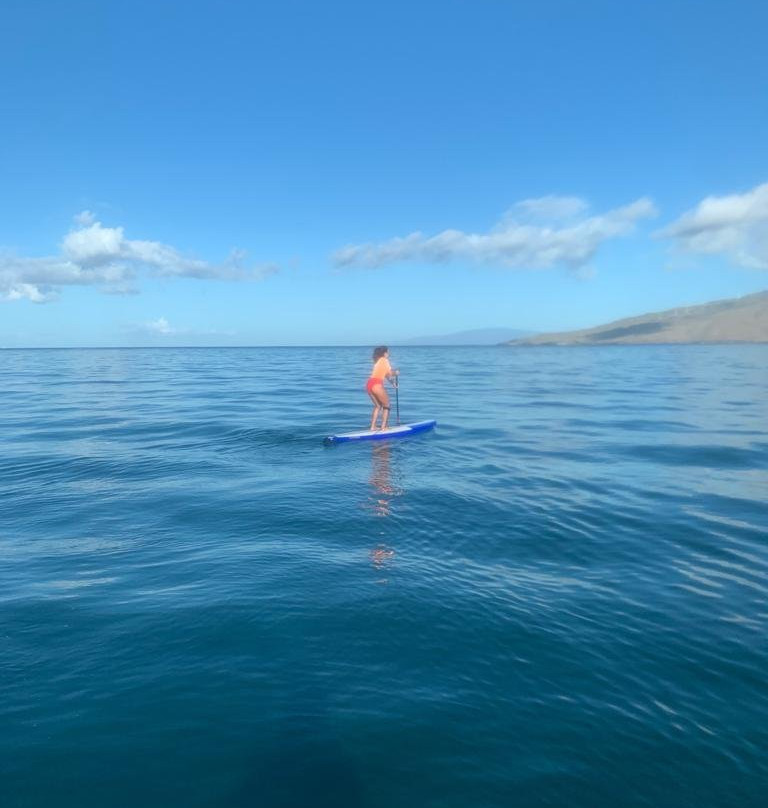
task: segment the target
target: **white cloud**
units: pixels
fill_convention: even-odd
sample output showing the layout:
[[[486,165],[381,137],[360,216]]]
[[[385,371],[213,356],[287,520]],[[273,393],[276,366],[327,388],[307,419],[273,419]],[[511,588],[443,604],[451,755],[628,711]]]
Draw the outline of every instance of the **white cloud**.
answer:
[[[498,224],[487,233],[467,233],[457,230],[446,230],[434,236],[428,237],[419,232],[383,242],[346,246],[333,254],[334,263],[340,267],[379,267],[403,261],[423,261],[431,263],[446,263],[452,261],[463,261],[515,268],[546,268],[561,264],[575,270],[585,267],[605,240],[627,234],[639,219],[655,215],[656,211],[652,202],[644,198],[601,215],[585,216],[589,205],[579,198],[550,196],[522,201],[506,214]],[[531,219],[547,219],[551,223],[531,223]]]
[[[204,337],[232,337],[238,334],[232,330],[188,328],[179,328],[171,325],[166,317],[162,316],[155,319],[123,326],[127,333],[153,337],[199,338]]]
[[[131,240],[126,238],[122,227],[105,227],[87,210],[75,216],[75,226],[62,240],[60,256],[34,258],[0,255],[0,300],[28,299],[34,302],[46,302],[57,298],[60,287],[76,285],[100,286],[105,292],[116,294],[136,293],[134,282],[141,271],[155,277],[241,281],[261,279],[279,270],[275,265],[246,267],[243,252],[236,250],[222,263],[214,264],[202,260],[186,257],[173,247],[155,241]]]
[[[713,196],[703,199],[694,209],[683,214],[680,218],[657,233],[659,237],[673,240],[676,246],[683,251],[700,254],[723,255],[737,264],[749,268],[768,269],[768,182],[745,193],[717,197]]]
[[[587,202],[577,197],[565,197],[552,195],[534,199],[524,200],[515,204],[513,212],[518,215],[525,215],[534,219],[554,221],[565,220],[576,217],[586,212],[589,206]]]
[[[176,330],[171,327],[167,319],[163,317],[160,317],[155,320],[143,323],[139,326],[139,330],[149,334],[160,335],[167,335],[176,333]]]
[[[88,226],[92,224],[96,221],[96,217],[90,210],[85,210],[75,216],[74,219],[75,223],[79,225],[84,227]]]
[[[26,283],[9,283],[3,291],[2,280],[0,280],[0,299],[4,299],[10,301],[26,299],[38,303],[47,302],[55,298],[54,294],[32,284]]]

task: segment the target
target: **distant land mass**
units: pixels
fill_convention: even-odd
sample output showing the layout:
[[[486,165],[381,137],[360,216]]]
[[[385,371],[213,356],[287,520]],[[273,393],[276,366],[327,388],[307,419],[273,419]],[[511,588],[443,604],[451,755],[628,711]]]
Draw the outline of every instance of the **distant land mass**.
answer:
[[[706,304],[673,309],[619,320],[593,328],[563,332],[537,334],[524,339],[505,341],[506,345],[586,345],[631,344],[716,343],[741,342],[768,343],[768,290],[738,298],[722,300]]]
[[[425,345],[451,345],[455,346],[472,345],[493,345],[531,335],[534,332],[517,329],[505,328],[485,328],[457,332],[448,334],[417,337],[397,342],[396,344],[406,346]]]

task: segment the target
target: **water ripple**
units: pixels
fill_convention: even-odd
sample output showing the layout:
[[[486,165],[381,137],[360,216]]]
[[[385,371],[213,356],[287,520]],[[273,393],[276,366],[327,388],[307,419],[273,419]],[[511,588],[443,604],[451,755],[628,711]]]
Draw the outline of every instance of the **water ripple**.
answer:
[[[366,424],[369,414],[360,381],[368,371],[367,349],[208,349],[0,352],[0,382],[3,388],[0,533],[0,626],[3,684],[0,778],[4,806],[166,806],[314,805],[325,794],[338,806],[704,806],[759,806],[768,790],[766,673],[768,666],[768,387],[766,346],[655,346],[623,351],[608,347],[589,349],[392,349],[403,372],[399,400],[403,420],[439,419],[435,433],[397,442],[323,448],[323,434]],[[316,403],[306,404],[306,367],[323,367]]]

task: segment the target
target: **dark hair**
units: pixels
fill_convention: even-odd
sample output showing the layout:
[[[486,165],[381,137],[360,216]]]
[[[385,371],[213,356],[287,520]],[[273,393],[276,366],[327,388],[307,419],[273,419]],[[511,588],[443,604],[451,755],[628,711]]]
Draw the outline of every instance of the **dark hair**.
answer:
[[[383,345],[373,348],[373,356],[372,354],[373,361],[376,361],[383,356],[388,352],[388,347]]]

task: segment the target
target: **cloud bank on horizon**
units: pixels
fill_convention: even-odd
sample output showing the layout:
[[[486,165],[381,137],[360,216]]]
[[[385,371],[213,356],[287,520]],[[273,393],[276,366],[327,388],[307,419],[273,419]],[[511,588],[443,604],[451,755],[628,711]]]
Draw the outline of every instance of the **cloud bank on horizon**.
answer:
[[[142,323],[136,326],[134,330],[141,333],[141,332],[152,335],[168,335],[176,333],[177,329],[173,328],[165,317],[160,317],[154,320]]]
[[[520,269],[543,269],[555,266],[565,266],[576,271],[584,268],[606,240],[628,234],[639,220],[657,215],[657,211],[650,199],[643,198],[600,215],[587,216],[588,202],[576,197],[550,196],[518,202],[488,233],[471,233],[450,229],[433,236],[426,236],[419,232],[381,242],[347,246],[335,252],[331,258],[337,267],[377,268],[406,261],[422,261],[439,264],[458,261]]]
[[[63,286],[99,286],[104,292],[114,294],[132,294],[138,291],[136,283],[142,270],[146,270],[151,277],[240,281],[261,279],[278,270],[273,264],[249,269],[243,266],[244,252],[235,249],[223,263],[217,264],[186,257],[173,247],[156,241],[125,239],[123,227],[105,227],[87,210],[75,217],[75,227],[64,238],[58,256],[35,258],[0,255],[0,300],[26,300],[42,303],[57,299]]]
[[[155,319],[141,322],[128,326],[125,330],[129,333],[146,337],[170,337],[181,336],[185,337],[222,336],[231,337],[236,335],[236,331],[216,329],[179,328],[171,324],[165,316],[160,316]]]
[[[685,213],[671,224],[657,232],[657,237],[671,239],[677,248],[688,253],[711,255],[720,255],[740,266],[752,269],[768,270],[768,183],[764,183],[742,194],[706,197],[692,210]]]

